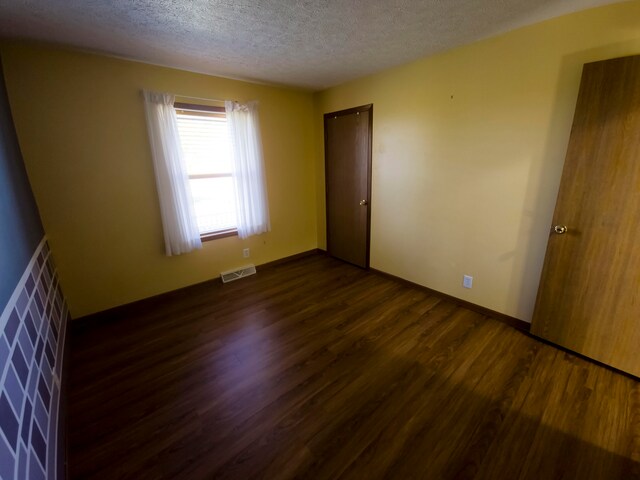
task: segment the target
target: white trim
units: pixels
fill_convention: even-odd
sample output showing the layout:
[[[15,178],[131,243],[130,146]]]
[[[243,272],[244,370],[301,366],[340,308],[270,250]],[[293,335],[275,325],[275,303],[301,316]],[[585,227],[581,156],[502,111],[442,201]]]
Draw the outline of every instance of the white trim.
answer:
[[[13,293],[5,306],[4,310],[0,316],[0,332],[4,331],[5,328],[12,310],[24,288],[28,277],[31,273],[39,255],[43,248],[47,240],[46,234],[44,235],[38,246],[33,254],[31,259],[24,271],[22,276],[16,286]]]
[[[60,377],[56,371],[56,366],[54,363],[53,374],[53,383],[58,385],[58,390],[57,409],[55,423],[55,432],[49,432],[49,437],[53,436],[52,442],[53,442],[54,468],[54,472],[46,472],[52,478],[56,478],[58,470],[59,449],[62,447],[58,444],[59,437],[58,433],[61,423],[61,413],[62,411],[61,402],[63,394],[62,387],[62,376],[64,372],[66,331],[68,324],[66,320],[68,313],[68,307],[64,301],[61,316],[62,314],[60,326],[58,341],[62,346],[62,354],[59,360],[61,361]],[[53,410],[52,408],[49,413],[52,414]]]

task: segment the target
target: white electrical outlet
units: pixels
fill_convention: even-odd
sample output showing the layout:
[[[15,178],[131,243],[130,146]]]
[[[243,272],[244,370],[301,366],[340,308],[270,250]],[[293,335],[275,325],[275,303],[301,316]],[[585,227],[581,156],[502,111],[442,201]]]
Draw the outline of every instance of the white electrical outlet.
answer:
[[[245,258],[249,258],[250,256],[250,250],[249,248],[245,248],[244,250],[243,248],[243,257]]]
[[[472,288],[473,278],[472,276],[467,275],[463,275],[463,287],[471,289]]]

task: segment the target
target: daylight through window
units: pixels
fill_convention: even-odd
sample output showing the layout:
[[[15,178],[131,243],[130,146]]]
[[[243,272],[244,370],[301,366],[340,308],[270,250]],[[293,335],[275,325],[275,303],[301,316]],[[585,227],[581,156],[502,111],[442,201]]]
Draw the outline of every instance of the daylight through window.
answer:
[[[203,237],[235,232],[237,226],[234,184],[232,175],[233,165],[231,145],[224,108],[177,103],[175,105],[179,134],[190,183],[199,230]]]

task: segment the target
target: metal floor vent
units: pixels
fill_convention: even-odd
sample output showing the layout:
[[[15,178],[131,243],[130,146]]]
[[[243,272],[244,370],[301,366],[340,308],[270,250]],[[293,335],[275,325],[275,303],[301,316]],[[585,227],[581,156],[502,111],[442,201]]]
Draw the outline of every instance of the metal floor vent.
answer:
[[[256,272],[255,265],[251,264],[244,267],[237,269],[224,272],[221,272],[221,278],[223,283],[226,283],[237,280],[244,277],[255,274]]]

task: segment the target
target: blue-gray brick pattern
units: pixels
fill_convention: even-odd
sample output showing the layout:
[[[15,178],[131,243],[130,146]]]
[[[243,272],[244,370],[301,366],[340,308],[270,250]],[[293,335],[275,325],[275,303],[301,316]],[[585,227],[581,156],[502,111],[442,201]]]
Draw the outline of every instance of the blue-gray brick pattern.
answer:
[[[0,477],[4,479],[5,478],[11,478],[14,473],[15,465],[15,456],[13,452],[4,439],[0,437]]]
[[[43,242],[37,251],[11,300],[0,313],[0,413],[0,480],[55,479],[59,429],[58,418],[61,367],[64,348],[63,342],[69,315],[47,244]]]

